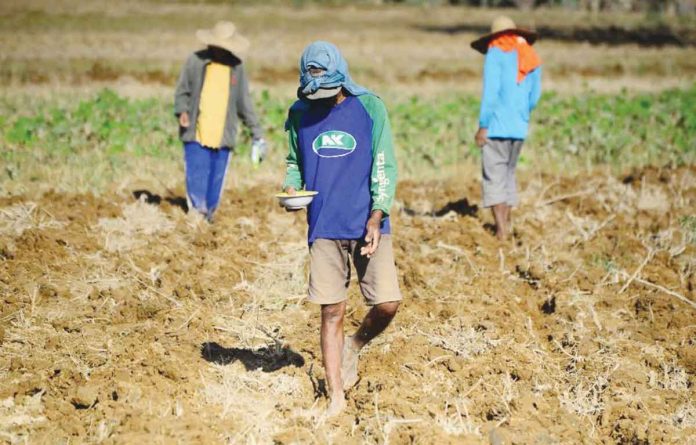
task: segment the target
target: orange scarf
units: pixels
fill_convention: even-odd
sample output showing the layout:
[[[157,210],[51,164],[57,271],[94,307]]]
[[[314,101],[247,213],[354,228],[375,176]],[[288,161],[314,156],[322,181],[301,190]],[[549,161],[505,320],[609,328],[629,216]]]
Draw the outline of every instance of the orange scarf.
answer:
[[[515,34],[510,33],[501,35],[489,43],[489,48],[496,47],[505,52],[509,52],[515,49],[518,53],[518,65],[517,82],[519,83],[523,81],[526,75],[541,65],[541,60],[532,46],[528,44],[524,38]]]

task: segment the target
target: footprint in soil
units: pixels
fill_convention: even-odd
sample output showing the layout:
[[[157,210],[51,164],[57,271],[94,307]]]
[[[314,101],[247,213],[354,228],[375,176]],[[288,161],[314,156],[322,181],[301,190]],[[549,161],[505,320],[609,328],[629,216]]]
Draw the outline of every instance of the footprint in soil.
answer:
[[[255,350],[239,348],[226,348],[215,342],[204,342],[201,347],[201,355],[207,361],[222,365],[226,365],[234,362],[238,360],[242,362],[248,371],[260,369],[264,372],[274,372],[284,367],[292,365],[296,367],[300,367],[304,366],[305,362],[304,358],[298,353],[287,347],[275,347],[277,346],[266,347]]]

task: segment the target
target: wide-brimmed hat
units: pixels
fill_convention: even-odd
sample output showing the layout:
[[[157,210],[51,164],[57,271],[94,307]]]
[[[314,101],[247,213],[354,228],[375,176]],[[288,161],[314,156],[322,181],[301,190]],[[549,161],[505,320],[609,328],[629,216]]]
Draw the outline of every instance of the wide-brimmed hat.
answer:
[[[491,32],[483,36],[471,43],[471,47],[483,54],[486,54],[488,49],[489,44],[492,40],[501,35],[507,33],[513,33],[524,37],[531,46],[537,40],[538,34],[535,32],[519,28],[515,24],[513,20],[505,16],[501,16],[494,19],[491,28]]]
[[[249,41],[240,34],[233,23],[226,21],[219,21],[212,29],[198,30],[196,33],[197,38],[206,45],[219,47],[229,51],[241,60],[245,57],[250,45]]]

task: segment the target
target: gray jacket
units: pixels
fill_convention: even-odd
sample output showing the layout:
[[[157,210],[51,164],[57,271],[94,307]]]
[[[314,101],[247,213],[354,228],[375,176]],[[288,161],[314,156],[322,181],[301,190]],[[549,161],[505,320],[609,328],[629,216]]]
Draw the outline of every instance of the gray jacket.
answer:
[[[207,64],[211,62],[211,56],[208,50],[204,49],[191,54],[187,60],[182,70],[176,87],[174,109],[177,117],[184,112],[188,112],[190,124],[187,128],[179,127],[180,139],[184,142],[191,142],[196,140],[196,126],[199,110],[200,97]],[[239,117],[246,126],[250,128],[254,139],[263,137],[263,132],[253,108],[253,104],[249,93],[248,80],[241,61],[233,56],[229,62],[231,66],[230,92],[225,127],[221,146],[234,148],[235,144]]]

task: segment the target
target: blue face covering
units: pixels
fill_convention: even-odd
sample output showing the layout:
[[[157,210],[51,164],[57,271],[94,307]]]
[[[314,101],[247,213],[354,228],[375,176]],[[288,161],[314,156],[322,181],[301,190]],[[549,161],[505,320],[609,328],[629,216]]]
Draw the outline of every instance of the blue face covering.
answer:
[[[336,46],[328,42],[320,41],[316,41],[305,48],[300,60],[300,86],[298,90],[298,97],[303,98],[314,93],[321,88],[328,89],[342,87],[352,95],[357,96],[370,93],[367,89],[353,82],[349,74],[347,61],[345,60]],[[322,76],[314,77],[310,74],[310,68],[319,68],[326,71]]]

